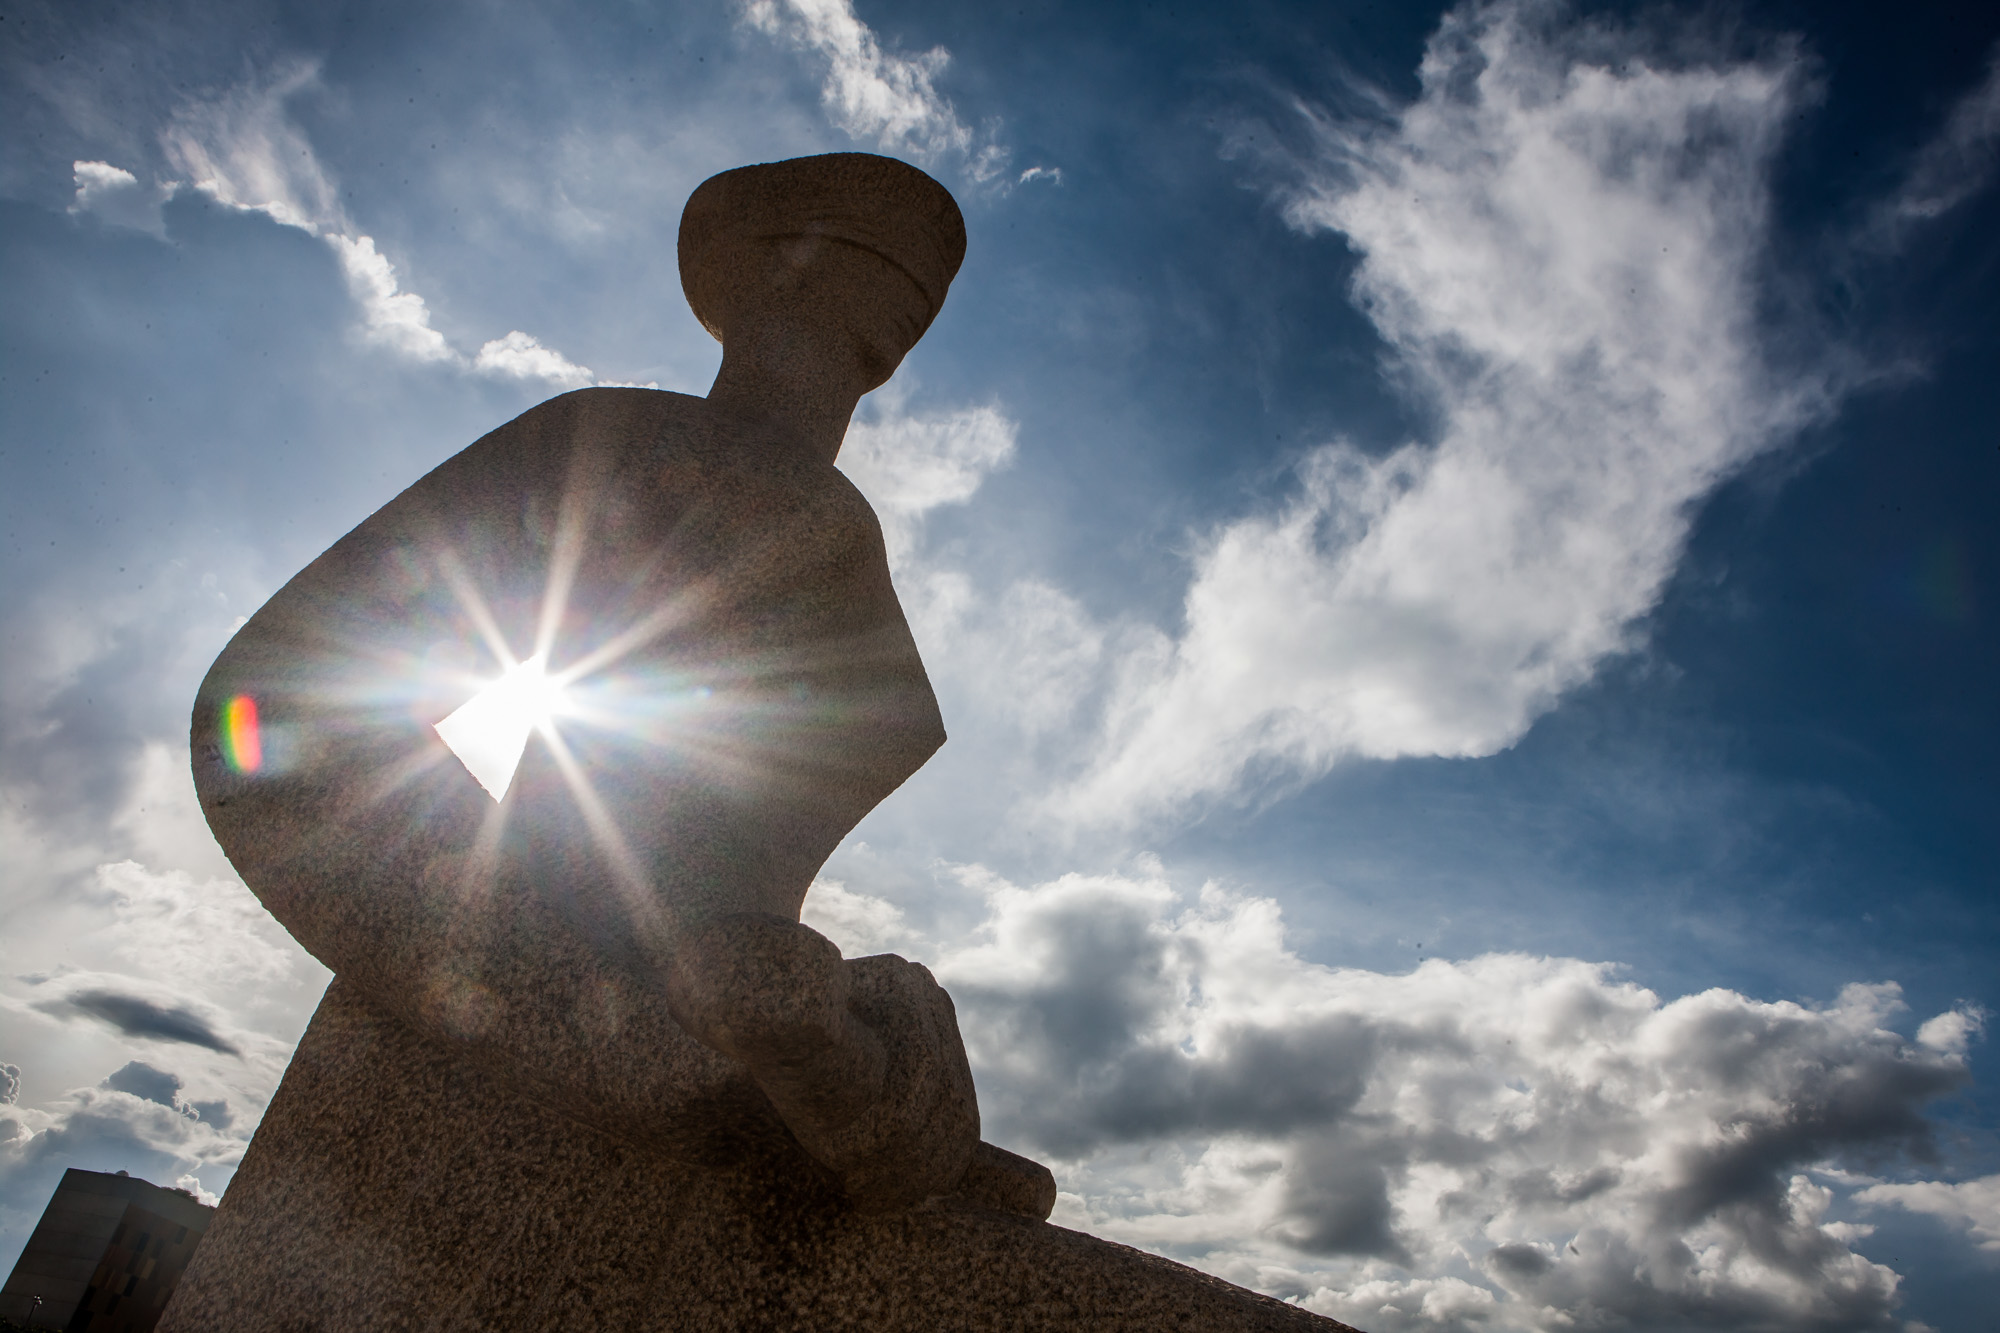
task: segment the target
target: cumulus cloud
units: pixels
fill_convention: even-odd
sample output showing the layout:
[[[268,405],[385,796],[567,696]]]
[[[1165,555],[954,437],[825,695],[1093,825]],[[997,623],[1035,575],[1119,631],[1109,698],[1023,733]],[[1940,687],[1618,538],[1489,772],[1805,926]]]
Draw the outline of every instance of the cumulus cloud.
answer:
[[[173,1182],[211,1200],[234,1168],[286,1064],[327,973],[310,959],[235,878],[153,870],[133,860],[103,863],[65,891],[27,934],[17,930],[0,942],[0,1021],[16,1058],[41,1089],[29,1105],[9,1104],[0,1116],[0,1255],[18,1249],[65,1166],[127,1172],[159,1183]],[[143,771],[133,788],[134,809],[113,820],[135,843],[165,851],[185,845],[184,817],[200,818],[163,801],[157,772]],[[79,940],[93,970],[81,970],[63,960]],[[11,1064],[8,1087],[18,1090],[23,1074]],[[185,751],[175,765],[186,783]]]
[[[847,958],[908,950],[921,951],[927,941],[907,920],[901,908],[885,900],[851,890],[842,882],[821,878],[813,883],[801,916],[802,922],[839,943]]]
[[[323,238],[338,257],[349,288],[363,314],[363,332],[367,340],[414,362],[452,362],[459,358],[440,332],[431,327],[429,310],[421,295],[401,289],[393,264],[376,249],[372,237],[327,233]]]
[[[929,163],[951,155],[966,159],[968,172],[977,180],[990,179],[1004,167],[1007,153],[989,141],[981,145],[933,83],[949,63],[950,53],[940,47],[912,56],[886,52],[876,34],[855,15],[851,0],[748,0],[743,9],[748,22],[760,31],[816,53],[828,63],[821,97],[834,124],[857,139],[871,140],[886,152],[907,154]]]
[[[107,1077],[101,1085],[110,1090],[124,1092],[178,1110],[184,1109],[179,1097],[181,1082],[178,1076],[141,1061],[131,1061]]]
[[[108,1085],[73,1091],[49,1109],[10,1108],[9,1116],[0,1122],[0,1246],[18,1252],[66,1168],[126,1172],[154,1182],[172,1182],[212,1204],[217,1196],[203,1187],[198,1172],[232,1168],[241,1156],[246,1139],[226,1133],[180,1107],[142,1093],[113,1087]]]
[[[77,193],[69,210],[73,214],[91,214],[107,224],[148,233],[164,239],[165,232],[162,205],[177,189],[175,181],[146,186],[132,173],[105,162],[78,160],[72,164]]]
[[[226,1100],[188,1101],[181,1097],[183,1083],[178,1074],[157,1068],[143,1061],[130,1061],[107,1077],[100,1086],[109,1090],[127,1093],[172,1109],[192,1119],[199,1119],[218,1130],[228,1130],[234,1123],[234,1114]]]
[[[480,374],[574,388],[595,382],[595,374],[518,329],[483,345],[474,357],[459,352],[433,324],[425,298],[403,287],[393,264],[344,212],[331,174],[320,162],[307,135],[290,117],[288,101],[316,84],[319,71],[314,62],[292,62],[226,92],[187,103],[160,136],[167,159],[199,190],[224,205],[261,214],[322,239],[336,255],[350,292],[361,311],[363,339],[411,362],[458,366]],[[83,164],[79,163],[79,207],[84,197]]]
[[[1986,1011],[1976,1007],[1965,1007],[1940,1014],[1922,1024],[1916,1034],[1918,1043],[1947,1054],[1962,1055],[1967,1051],[1972,1041],[1984,1033]]]
[[[558,351],[545,346],[532,336],[520,331],[514,331],[501,338],[484,343],[474,358],[474,368],[484,374],[523,380],[538,380],[566,388],[578,388],[594,383],[595,377],[592,371],[569,360]]]
[[[1873,1207],[1894,1207],[1917,1213],[1928,1214],[1965,1228],[1982,1250],[2000,1254],[2000,1174],[1957,1183],[1926,1181],[1904,1184],[1881,1183],[1860,1190],[1855,1197],[1862,1204]]]
[[[1341,235],[1360,257],[1353,295],[1381,332],[1396,374],[1435,415],[1438,438],[1375,456],[1335,441],[1300,462],[1295,494],[1275,509],[1228,523],[1201,542],[1181,635],[1124,664],[1100,755],[1052,805],[1072,818],[1116,822],[1236,788],[1253,772],[1315,776],[1345,756],[1483,756],[1504,748],[1608,656],[1633,646],[1635,622],[1656,604],[1701,498],[1747,459],[1783,440],[1822,406],[1819,392],[1768,370],[1756,327],[1770,163],[1798,91],[1787,69],[1770,63],[1659,65],[1600,31],[1585,41],[1541,24],[1542,6],[1465,6],[1446,16],[1423,61],[1421,96],[1379,125],[1304,112],[1312,145],[1285,197],[1285,215],[1300,231]]]
[[[1210,887],[1186,903],[1158,876],[1070,876],[1024,889],[973,866],[954,872],[986,899],[987,918],[961,943],[924,941],[894,908],[839,885],[818,884],[808,898],[808,919],[853,953],[895,948],[922,955],[952,991],[975,1063],[989,1135],[1050,1157],[1065,1191],[1058,1220],[1192,1262],[1371,1329],[1610,1327],[1732,1329],[1893,1328],[1898,1274],[1857,1252],[1869,1229],[1843,1219],[1835,1162],[1927,1157],[1932,1146],[1922,1107],[1965,1081],[1965,1056],[1901,1036],[1902,1003],[1894,985],[1852,985],[1830,1004],[1769,1003],[1721,988],[1668,1001],[1600,963],[1513,954],[1427,963],[1401,976],[1307,963],[1289,948],[1276,904]],[[1943,1196],[1865,1192],[1862,1201],[1900,1204]],[[1952,1206],[1982,1207],[1977,1181]]]

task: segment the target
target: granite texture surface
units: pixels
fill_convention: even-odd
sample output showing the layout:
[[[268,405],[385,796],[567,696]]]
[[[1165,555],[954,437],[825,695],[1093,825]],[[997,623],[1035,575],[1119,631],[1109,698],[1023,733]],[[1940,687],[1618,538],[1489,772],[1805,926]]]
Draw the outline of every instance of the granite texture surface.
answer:
[[[310,1333],[359,1330],[681,1331],[764,1330],[1201,1330],[1342,1331],[1346,1326],[1126,1247],[952,1196],[888,1214],[858,1211],[831,1175],[782,1144],[721,1169],[689,1166],[529,1102],[500,1078],[372,1009],[344,979],[336,979],[161,1325],[161,1333]]]

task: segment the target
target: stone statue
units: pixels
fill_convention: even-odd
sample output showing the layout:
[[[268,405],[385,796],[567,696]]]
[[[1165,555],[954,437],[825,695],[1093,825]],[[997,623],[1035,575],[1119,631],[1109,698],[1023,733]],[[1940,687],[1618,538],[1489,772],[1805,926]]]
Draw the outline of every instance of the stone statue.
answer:
[[[944,743],[939,709],[892,587],[879,524],[833,463],[858,397],[886,381],[935,317],[966,249],[962,216],[948,192],[914,167],[866,154],[837,154],[726,171],[697,189],[683,216],[678,254],[686,297],[725,352],[708,398],[620,387],[579,390],[535,407],[433,470],[302,571],[236,634],[200,688],[191,729],[196,791],[219,842],[262,903],[336,975],[164,1328],[459,1327],[420,1312],[491,1298],[471,1327],[939,1327],[952,1300],[995,1311],[1038,1282],[1116,1294],[1145,1328],[1148,1309],[1215,1309],[1209,1327],[1329,1326],[1197,1274],[1043,1224],[1057,1194],[1048,1169],[980,1141],[975,1093],[950,999],[922,966],[891,955],[850,960],[797,918],[814,873],[856,823]],[[490,773],[461,751],[482,682],[504,670],[539,702]],[[483,1287],[440,1274],[476,1219],[515,1214],[537,1239]],[[598,1233],[636,1199],[680,1228],[652,1267],[583,1277],[614,1243]],[[759,1323],[757,1278],[786,1271],[785,1318]],[[920,1289],[972,1262],[943,1306]],[[284,1293],[285,1316],[256,1314],[259,1287]]]

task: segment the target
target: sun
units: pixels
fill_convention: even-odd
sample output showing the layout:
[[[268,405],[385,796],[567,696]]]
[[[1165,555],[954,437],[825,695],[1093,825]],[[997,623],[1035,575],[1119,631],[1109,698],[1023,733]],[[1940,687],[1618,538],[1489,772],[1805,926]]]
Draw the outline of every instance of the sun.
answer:
[[[507,671],[434,726],[439,737],[497,803],[503,799],[521,762],[530,732],[548,727],[564,706],[561,682],[547,674],[545,655],[537,653]]]

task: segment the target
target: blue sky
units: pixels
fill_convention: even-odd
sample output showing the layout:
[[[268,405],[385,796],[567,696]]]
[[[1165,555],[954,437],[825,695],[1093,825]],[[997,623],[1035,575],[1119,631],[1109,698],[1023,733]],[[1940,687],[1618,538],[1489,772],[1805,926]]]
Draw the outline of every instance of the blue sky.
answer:
[[[0,550],[0,1063],[0,1262],[9,1264],[66,1164],[221,1191],[327,979],[237,881],[203,827],[186,771],[186,707],[238,620],[376,506],[482,433],[553,393],[601,381],[703,393],[720,357],[681,299],[672,248],[682,202],[708,174],[747,162],[861,147],[923,164],[959,197],[970,251],[942,315],[892,383],[865,401],[839,461],[873,502],[953,739],[828,862],[806,915],[853,954],[890,948],[931,965],[958,1000],[990,1138],[1048,1161],[1064,1190],[1055,1220],[1176,1257],[1370,1329],[1973,1328],[2000,1299],[2000,1120],[1986,1030],[1997,970],[2000,411],[2000,19],[1970,5],[967,5],[761,0],[749,4],[9,5],[0,21]]]

